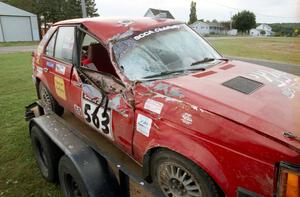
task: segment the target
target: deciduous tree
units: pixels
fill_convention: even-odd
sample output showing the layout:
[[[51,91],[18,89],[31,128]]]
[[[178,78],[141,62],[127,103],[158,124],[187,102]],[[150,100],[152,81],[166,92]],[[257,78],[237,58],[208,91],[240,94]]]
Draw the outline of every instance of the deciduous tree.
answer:
[[[236,14],[232,17],[233,27],[244,33],[245,32],[249,31],[250,29],[255,27],[256,25],[256,18],[255,14],[249,11],[245,10]]]

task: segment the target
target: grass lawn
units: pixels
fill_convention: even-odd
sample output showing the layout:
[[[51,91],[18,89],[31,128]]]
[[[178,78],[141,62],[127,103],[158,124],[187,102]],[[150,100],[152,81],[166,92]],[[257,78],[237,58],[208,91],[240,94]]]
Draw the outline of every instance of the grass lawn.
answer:
[[[61,194],[58,186],[48,183],[42,178],[34,159],[28,132],[28,124],[23,120],[24,111],[24,107],[36,99],[35,91],[31,77],[31,57],[30,53],[12,53],[10,54],[0,54],[0,109],[0,165],[0,196],[60,196]]]
[[[36,99],[35,90],[31,78],[32,69],[31,62],[31,53],[20,53],[0,54],[0,123],[0,197],[5,196],[60,196],[61,194],[57,185],[47,183],[42,177],[37,166],[32,152],[28,130],[28,124],[23,120],[24,111],[24,107],[32,102]],[[226,55],[266,59],[276,61],[282,61],[287,63],[300,64],[300,38],[214,38],[210,38],[211,42],[221,52]]]
[[[0,42],[0,47],[16,46],[27,46],[38,45],[39,42],[37,41],[22,41],[18,42]]]
[[[235,56],[250,58],[264,59],[268,60],[294,64],[300,65],[300,38],[282,37],[257,38],[249,37],[239,37],[235,38],[233,37],[217,38],[209,37],[208,39],[212,44],[216,48],[224,55]]]

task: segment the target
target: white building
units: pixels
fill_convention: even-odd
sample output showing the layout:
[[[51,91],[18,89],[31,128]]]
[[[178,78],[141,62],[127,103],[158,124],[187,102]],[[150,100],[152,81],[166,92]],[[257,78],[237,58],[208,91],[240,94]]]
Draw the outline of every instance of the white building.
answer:
[[[173,15],[167,10],[163,10],[157,9],[149,8],[146,12],[144,16],[146,17],[150,17],[165,18],[174,19]]]
[[[265,24],[262,24],[257,27],[256,28],[256,29],[261,31],[262,33],[264,31],[265,32],[265,36],[271,36],[273,34],[272,29],[269,25]]]
[[[198,33],[202,35],[206,35],[210,33],[209,28],[209,24],[206,23],[201,21],[197,21],[195,22],[189,26],[196,31]]]
[[[251,29],[250,30],[250,36],[255,36],[253,37],[261,36],[260,30],[254,29],[255,28]]]
[[[236,29],[230,29],[232,30],[228,30],[227,33],[228,35],[232,36],[236,36],[238,32],[238,30]]]
[[[223,34],[225,33],[223,29],[223,26],[219,23],[214,22],[210,22],[209,24],[208,22],[209,28],[209,33],[212,34]]]
[[[265,24],[262,24],[258,26],[254,29],[251,29],[250,32],[250,36],[271,36],[275,33],[271,31],[273,30],[272,29],[269,25]]]
[[[36,15],[20,9],[9,5],[2,2],[0,2],[0,42],[21,41],[37,41],[40,39],[39,36],[38,24]]]

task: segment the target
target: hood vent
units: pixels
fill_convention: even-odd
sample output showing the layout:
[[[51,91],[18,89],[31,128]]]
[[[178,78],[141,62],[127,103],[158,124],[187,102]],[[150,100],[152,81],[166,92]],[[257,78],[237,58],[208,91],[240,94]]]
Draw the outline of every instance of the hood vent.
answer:
[[[243,77],[239,76],[223,83],[222,85],[226,86],[227,87],[243,93],[246,94],[250,94],[254,92],[258,89],[264,85],[263,83],[250,79]]]

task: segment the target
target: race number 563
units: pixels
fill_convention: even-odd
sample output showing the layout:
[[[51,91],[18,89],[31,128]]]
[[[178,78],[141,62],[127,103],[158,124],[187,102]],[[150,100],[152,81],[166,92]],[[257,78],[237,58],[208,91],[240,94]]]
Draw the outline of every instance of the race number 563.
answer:
[[[108,110],[104,110],[103,106],[102,108],[101,106],[97,112],[97,105],[84,99],[83,100],[84,118],[87,123],[104,135],[112,139],[113,139],[113,136],[111,130],[111,112]]]

